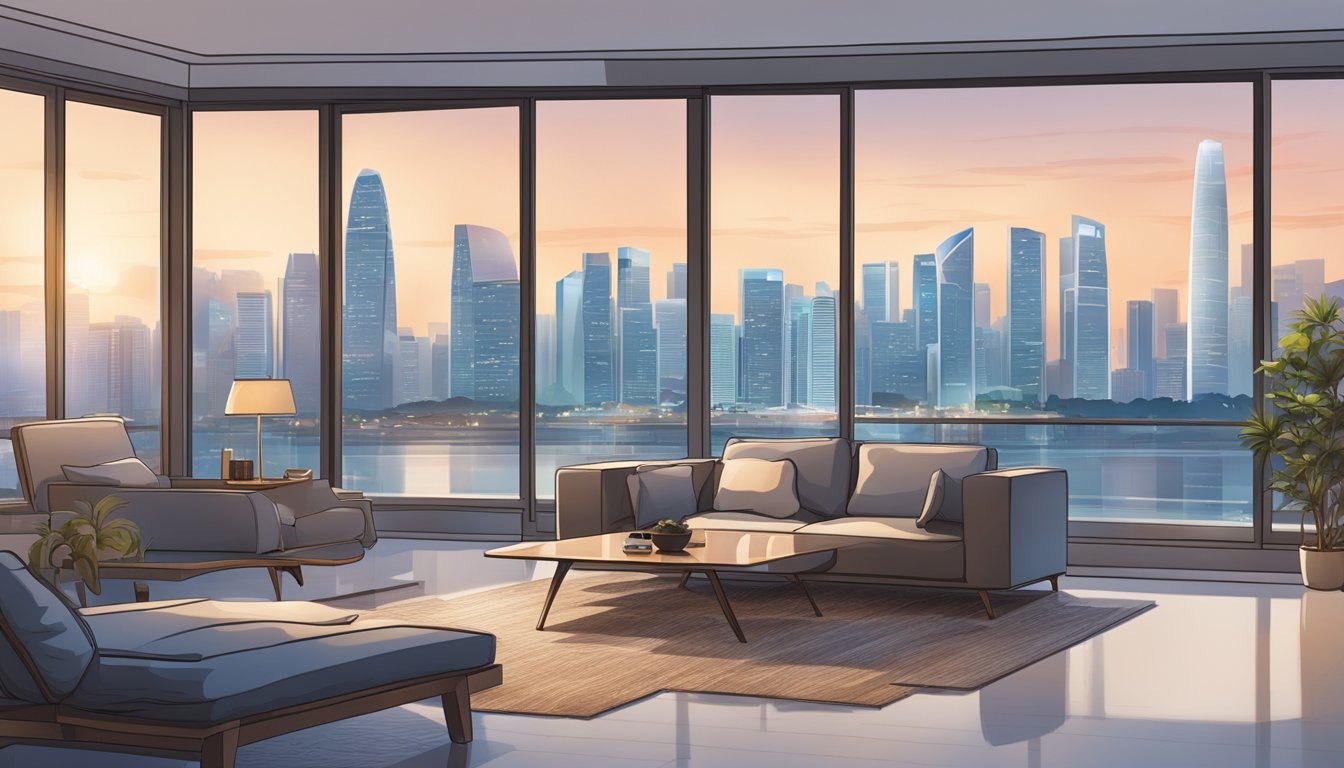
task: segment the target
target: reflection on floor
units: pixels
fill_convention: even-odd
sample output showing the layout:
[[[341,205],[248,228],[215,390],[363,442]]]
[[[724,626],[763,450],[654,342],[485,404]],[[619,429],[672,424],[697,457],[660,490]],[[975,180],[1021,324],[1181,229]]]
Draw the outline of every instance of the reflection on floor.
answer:
[[[426,702],[293,734],[240,749],[239,766],[301,768],[413,768],[450,766],[504,768],[639,766],[771,766],[1052,766],[1074,768],[1149,766],[1312,768],[1344,764],[1344,593],[1309,593],[1300,586],[1066,578],[1061,588],[1083,595],[1154,599],[1159,605],[1122,626],[977,691],[963,695],[929,690],[876,710],[706,695],[663,693],[589,721],[489,714],[476,715],[476,741],[468,748],[449,748],[438,704]],[[365,607],[424,594],[447,596],[550,575],[548,566],[482,559],[480,543],[384,540],[359,565],[306,571],[307,587],[286,584],[286,598],[311,599],[348,595],[339,604]],[[0,751],[0,766],[177,768],[191,763],[13,745]],[[183,584],[152,584],[155,599],[194,595],[263,599],[270,591],[264,571],[208,575]],[[104,599],[131,600],[131,585],[111,582]],[[18,537],[0,537],[0,548],[25,549]]]

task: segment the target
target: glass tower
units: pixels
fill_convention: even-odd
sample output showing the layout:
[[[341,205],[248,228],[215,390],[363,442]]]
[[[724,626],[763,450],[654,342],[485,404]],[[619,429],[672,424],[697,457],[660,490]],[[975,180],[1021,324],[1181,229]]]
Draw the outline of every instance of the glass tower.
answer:
[[[835,409],[837,404],[836,373],[837,330],[836,325],[836,299],[832,296],[818,296],[811,299],[809,334],[808,396],[806,403],[814,407],[824,409]]]
[[[1073,397],[1104,400],[1110,398],[1110,349],[1109,294],[1104,225],[1096,221],[1075,215],[1072,219],[1072,238],[1074,257],[1074,282],[1072,304],[1072,347]]]
[[[555,355],[557,375],[557,387],[552,404],[561,405],[574,405],[583,403],[584,387],[583,292],[583,271],[573,271],[556,283]]]
[[[1043,401],[1045,369],[1045,348],[1044,327],[1045,303],[1044,236],[1041,232],[1019,227],[1011,227],[1009,233],[1009,252],[1007,285],[1008,307],[1007,325],[1008,341],[1008,360],[1007,385],[1021,391],[1024,401]]]
[[[1228,211],[1223,146],[1219,141],[1204,140],[1197,147],[1192,210],[1189,278],[1188,367],[1186,398],[1192,400],[1196,394],[1228,392]]]
[[[937,286],[937,270],[935,254],[918,254],[913,257],[913,294],[916,334],[921,378],[928,387],[930,375],[927,364],[927,351],[930,346],[938,343]]]
[[[975,358],[973,293],[974,239],[973,228],[968,228],[954,234],[942,242],[935,251],[938,284],[937,305],[939,357],[937,387],[938,396],[937,405],[941,407],[975,406]]]
[[[237,294],[238,321],[234,378],[246,379],[272,378],[274,374],[274,345],[272,296],[269,291],[255,292],[241,292]]]
[[[784,405],[784,373],[787,367],[784,347],[785,335],[784,286],[782,269],[748,268],[740,270],[739,304],[742,315],[742,333],[741,348],[743,385],[739,400],[749,404],[768,407]]]
[[[583,375],[583,404],[595,406],[616,400],[613,342],[612,293],[612,271],[609,253],[583,253],[582,303]]]
[[[710,319],[710,400],[712,406],[732,405],[737,399],[736,391],[737,375],[737,328],[734,315],[729,314],[711,314]]]
[[[687,390],[686,375],[687,347],[686,300],[682,298],[654,301],[654,320],[657,336],[657,386],[659,390],[671,393],[674,400],[684,399]]]
[[[887,266],[886,262],[862,264],[862,309],[869,322],[885,322],[887,318]]]
[[[365,169],[359,173],[351,192],[345,242],[344,297],[342,321],[342,394],[346,408],[376,410],[392,407],[394,398],[394,366],[399,344],[396,305],[395,268],[386,195],[380,175],[376,171]]]
[[[298,414],[309,417],[317,417],[320,404],[320,348],[321,326],[320,299],[320,275],[317,256],[311,253],[290,253],[282,283],[281,346],[281,375],[290,380]]]
[[[454,229],[454,256],[452,274],[450,318],[450,396],[469,398],[480,401],[514,401],[518,394],[520,291],[516,262],[507,237],[501,231],[486,226],[458,224]]]
[[[1137,396],[1149,399],[1153,397],[1155,382],[1155,355],[1153,346],[1154,336],[1154,307],[1152,301],[1140,300],[1131,300],[1126,303],[1126,342],[1127,346],[1126,353],[1127,367],[1142,373],[1142,380]]]

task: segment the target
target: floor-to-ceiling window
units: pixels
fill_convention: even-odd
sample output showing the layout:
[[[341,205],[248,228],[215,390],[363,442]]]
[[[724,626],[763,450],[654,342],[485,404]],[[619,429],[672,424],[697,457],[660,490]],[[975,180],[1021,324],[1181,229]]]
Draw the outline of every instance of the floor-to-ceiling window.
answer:
[[[552,497],[555,469],[563,465],[610,458],[673,458],[687,455],[686,101],[661,100],[541,101],[536,107],[536,222],[536,485],[538,497]]]
[[[64,232],[64,299],[65,415],[70,418],[88,415],[117,415],[124,419],[138,455],[152,467],[160,466],[161,391],[163,338],[160,307],[161,278],[162,115],[69,101],[65,103]]]
[[[6,439],[10,427],[24,421],[43,419],[47,413],[46,378],[45,229],[44,219],[45,161],[45,98],[40,95],[0,89],[0,184],[0,360],[5,368],[0,380],[0,431]],[[12,448],[8,440],[0,438],[0,500],[21,497]]]
[[[519,392],[521,300],[519,263],[520,235],[519,108],[509,107],[344,114],[341,125],[343,255],[341,317],[342,483],[368,493],[420,497],[518,497],[520,470]]]
[[[192,471],[198,477],[218,477],[220,449],[231,448],[237,458],[255,458],[255,419],[224,414],[233,379],[289,378],[298,412],[293,416],[263,418],[265,474],[277,477],[285,468],[310,468],[320,472],[318,423],[321,391],[322,317],[320,311],[319,192],[318,115],[317,110],[247,111],[196,111],[191,116],[191,200],[191,321]]]
[[[730,436],[800,436],[837,434],[839,393],[837,292],[840,278],[840,97],[832,94],[801,95],[724,95],[710,99],[710,201],[709,392],[712,450],[717,454]]]
[[[1344,303],[1344,79],[1278,80],[1272,83],[1271,252],[1269,323],[1266,355],[1273,354],[1279,339],[1286,334],[1306,298],[1328,298]],[[1297,532],[1302,517],[1296,510],[1275,510],[1274,528]]]
[[[1253,95],[1251,83],[1170,83],[955,89],[861,90],[856,93],[855,436],[860,439],[977,440],[999,448],[1003,465],[1045,464],[1069,469],[1073,520],[1186,523],[1250,527],[1253,515],[1252,466],[1232,424],[1252,407]]]

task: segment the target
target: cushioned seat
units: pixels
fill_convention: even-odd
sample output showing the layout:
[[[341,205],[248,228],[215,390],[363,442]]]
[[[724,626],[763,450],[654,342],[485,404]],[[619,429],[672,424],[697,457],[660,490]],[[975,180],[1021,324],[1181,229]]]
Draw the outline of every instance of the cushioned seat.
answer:
[[[839,549],[835,565],[827,573],[907,579],[953,581],[964,579],[965,573],[965,547],[962,537],[962,524],[933,520],[925,530],[917,527],[913,518],[842,518],[813,523],[798,529],[797,533],[860,537],[871,541]]]
[[[711,511],[686,518],[684,522],[693,529],[714,530],[758,531],[784,533],[796,531],[807,524],[794,518],[781,519],[746,511]]]
[[[953,542],[962,541],[962,524],[935,519],[924,528],[919,528],[914,518],[896,517],[870,517],[866,518],[842,518],[817,522],[802,527],[796,532],[811,534],[836,535],[929,542]]]

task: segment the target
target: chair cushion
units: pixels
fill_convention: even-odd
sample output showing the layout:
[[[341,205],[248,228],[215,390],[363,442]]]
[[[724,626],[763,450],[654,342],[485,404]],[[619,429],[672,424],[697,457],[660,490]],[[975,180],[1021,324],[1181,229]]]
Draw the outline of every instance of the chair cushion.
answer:
[[[931,521],[940,515],[945,495],[946,474],[940,469],[935,469],[931,474],[922,510],[916,521],[917,527],[924,528]]]
[[[34,576],[14,553],[0,550],[0,619],[5,629],[0,635],[0,647],[8,646],[0,654],[0,696],[31,703],[54,703],[65,698],[76,688],[95,656],[93,636],[76,611],[48,585]]]
[[[130,487],[161,487],[160,478],[142,461],[134,456],[86,467],[62,464],[62,471],[69,482]]]
[[[658,466],[640,466],[636,471],[627,477],[627,484],[634,513],[636,529],[645,529],[664,519],[680,520],[698,511],[692,467],[688,465]]]
[[[743,439],[734,437],[730,439],[724,448],[723,459],[752,458],[773,460],[788,459],[794,463],[797,473],[798,497],[802,508],[824,517],[841,517],[845,512],[851,482],[852,450],[850,442],[842,438]]]
[[[62,465],[89,466],[136,455],[122,419],[113,417],[93,417],[55,421],[32,422],[16,426],[11,431],[14,447],[14,454],[25,496],[37,513],[50,513],[46,488],[51,482],[65,482]]]
[[[853,516],[887,516],[917,518],[923,509],[932,470],[941,469],[946,475],[940,517],[959,523],[962,519],[961,481],[965,476],[988,470],[989,452],[984,446],[886,443],[863,443],[858,450],[858,475],[855,491],[849,502],[847,514]]]
[[[722,530],[757,531],[783,533],[793,532],[807,524],[794,518],[779,519],[749,512],[712,511],[686,518],[685,523],[694,529],[705,530]]]
[[[479,667],[494,662],[495,638],[489,634],[410,626],[380,620],[359,620],[344,626],[298,624],[276,621],[236,623],[226,627],[206,626],[163,639],[126,655],[115,651],[101,652],[68,702],[83,709],[186,724],[215,723],[412,679]]]
[[[773,461],[760,459],[724,459],[713,509],[720,511],[748,511],[774,518],[787,518],[797,513],[800,508],[796,487],[796,470],[792,462],[786,459]]]

